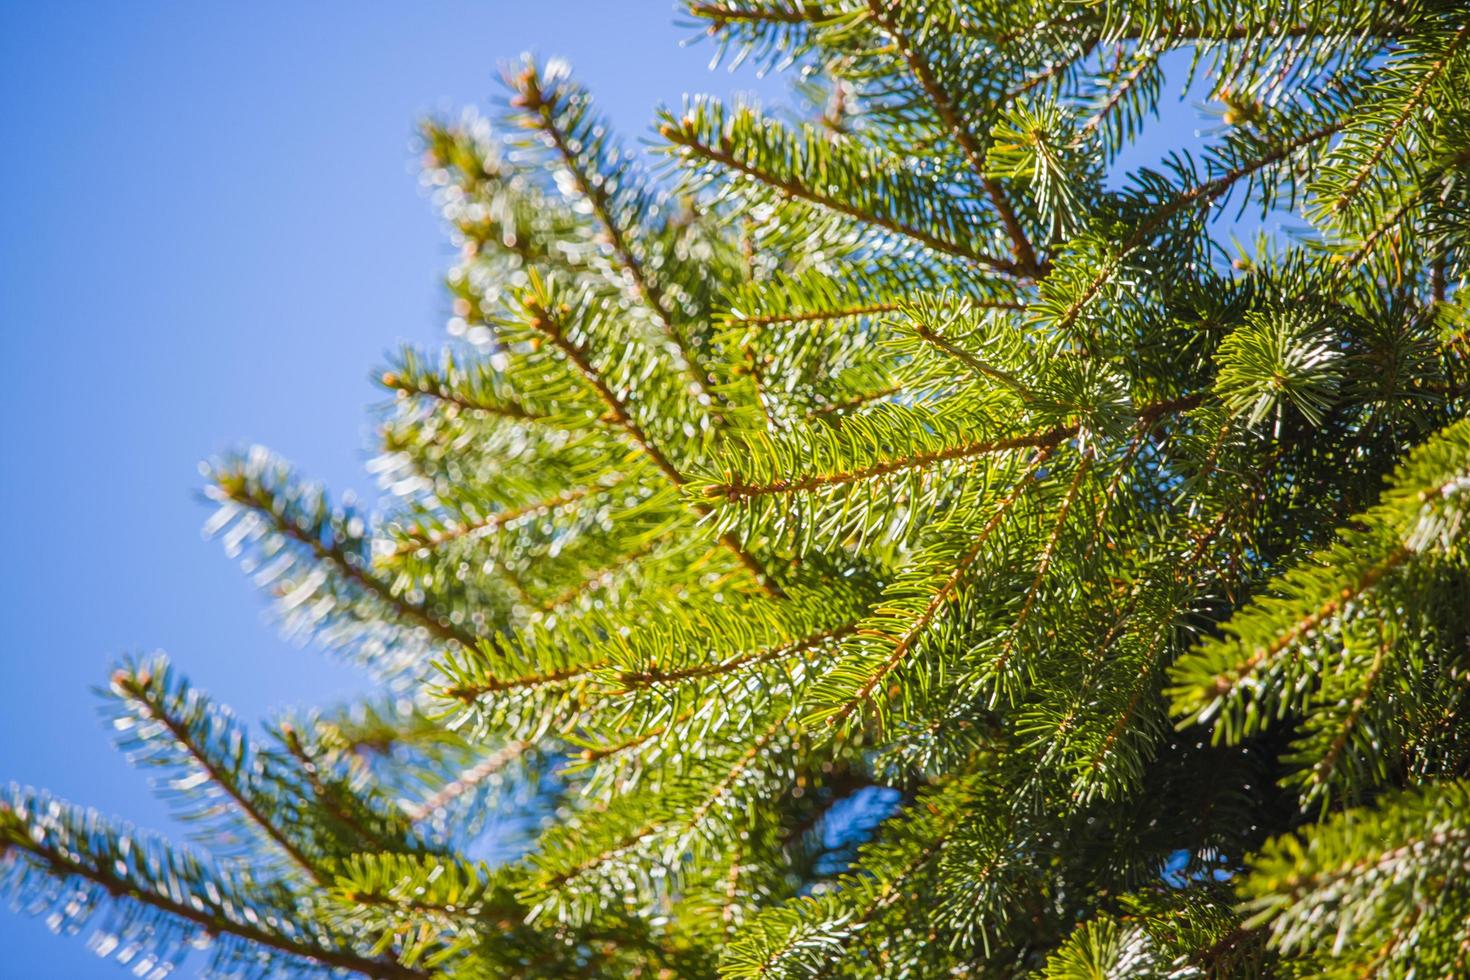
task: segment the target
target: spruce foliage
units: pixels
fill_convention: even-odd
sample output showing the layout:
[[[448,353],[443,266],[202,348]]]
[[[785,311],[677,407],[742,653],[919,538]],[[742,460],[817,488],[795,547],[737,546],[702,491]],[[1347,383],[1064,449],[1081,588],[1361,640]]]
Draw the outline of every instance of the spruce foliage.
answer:
[[[25,787],[0,799],[1,881],[17,903],[145,976],[162,976],[200,946],[213,976],[534,977],[942,977],[1466,976],[1470,969],[1470,315],[1460,301],[1470,243],[1470,12],[1461,2],[1353,0],[1049,3],[1020,0],[716,0],[687,7],[720,56],[792,72],[806,116],[699,98],[660,115],[652,155],[617,140],[560,63],[512,66],[502,115],[425,123],[424,170],[461,253],[448,278],[455,339],[444,353],[405,350],[382,372],[381,514],[343,507],[259,448],[214,463],[210,528],[276,602],[286,626],[340,650],[382,679],[382,700],[273,720],[258,737],[163,660],[123,664],[106,692],[120,744],[201,837],[176,845]],[[1180,82],[1198,78],[1221,116],[1205,151],[1129,172],[1114,164]],[[1227,214],[1288,219],[1292,232],[1230,249]]]

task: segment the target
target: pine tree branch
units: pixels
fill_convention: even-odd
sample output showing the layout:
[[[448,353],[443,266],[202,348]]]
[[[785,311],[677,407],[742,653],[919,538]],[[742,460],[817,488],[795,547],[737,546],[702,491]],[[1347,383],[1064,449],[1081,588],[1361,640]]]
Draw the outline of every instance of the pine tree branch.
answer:
[[[957,346],[934,330],[923,324],[919,324],[914,327],[916,336],[964,364],[982,376],[998,382],[1013,390],[1026,402],[1034,401],[1032,393],[1028,387],[1012,374],[988,364],[972,353]]]
[[[672,836],[679,841],[702,821],[760,755],[787,723],[787,715],[781,714],[773,725],[755,739],[745,751],[738,756],[729,769],[705,794],[700,804],[677,824],[678,832]],[[538,883],[538,889],[554,890],[562,887],[631,849],[652,836],[668,833],[671,827],[666,819],[660,815],[620,838],[611,846]]]
[[[665,333],[678,350],[685,369],[702,394],[717,405],[724,397],[709,386],[710,372],[702,365],[660,285],[651,277],[631,246],[631,232],[620,225],[602,180],[587,172],[579,155],[572,147],[568,135],[557,122],[554,103],[544,97],[535,68],[529,67],[515,79],[518,92],[511,104],[532,114],[538,126],[551,142],[572,178],[577,192],[587,201],[604,232],[619,264],[628,272],[645,304],[656,316]]]
[[[285,855],[314,881],[321,885],[327,878],[313,860],[279,827],[262,811],[238,783],[232,774],[221,769],[212,755],[195,742],[193,733],[187,725],[168,711],[167,707],[152,696],[154,689],[148,684],[146,675],[135,676],[127,670],[117,670],[112,677],[113,685],[144,710],[145,716],[164,726],[176,742],[210,780],[223,791],[256,828],[280,849]]]
[[[1010,105],[1020,98],[1053,78],[1068,71],[1080,61],[1087,57],[1098,43],[1098,39],[1095,38],[1082,44],[1074,54],[1050,63],[1001,95],[997,102],[997,107],[1002,108]]]
[[[894,385],[857,395],[843,401],[819,407],[808,412],[806,417],[807,421],[835,414],[847,412],[898,394],[904,390],[902,385]]]
[[[474,400],[466,397],[443,384],[432,384],[426,379],[420,379],[416,385],[398,373],[389,371],[380,375],[379,380],[384,387],[399,393],[401,397],[426,397],[473,412],[482,412],[512,420],[529,422],[544,421],[545,417],[533,412],[517,401],[509,399],[492,403]]]
[[[1381,677],[1388,658],[1389,646],[1387,639],[1380,634],[1380,642],[1376,645],[1373,661],[1361,682],[1347,713],[1340,722],[1339,729],[1322,757],[1312,768],[1308,776],[1309,787],[1319,787],[1324,785],[1333,772],[1362,716],[1371,696]]]
[[[684,837],[695,829],[734,786],[744,772],[750,768],[785,726],[789,716],[782,713],[768,729],[755,738],[725,776],[719,781],[701,804],[679,826],[675,839],[682,841]]]
[[[1034,576],[1026,591],[1021,606],[996,659],[991,666],[991,673],[997,677],[1003,672],[1014,649],[1015,642],[1031,611],[1055,556],[1072,507],[1076,500],[1083,481],[1090,470],[1092,456],[1091,452],[1083,452],[1070,483],[1058,508],[1052,530],[1042,550]]]
[[[940,119],[960,146],[990,199],[1010,238],[1015,269],[1022,277],[1034,279],[1044,275],[1046,270],[1038,261],[1036,255],[1016,214],[998,181],[988,175],[985,165],[985,151],[978,138],[964,123],[952,99],[934,74],[927,60],[889,15],[884,0],[866,0],[875,22],[888,36],[908,66],[933,105]]]
[[[787,495],[866,481],[917,468],[921,469],[938,463],[1006,452],[1022,448],[1052,447],[1077,435],[1080,426],[1071,424],[1031,433],[990,440],[980,440],[933,451],[892,458],[855,470],[790,479],[779,479],[757,484],[737,481],[707,484],[702,491],[706,497],[736,502],[769,495]],[[1152,403],[1138,410],[1140,420],[1156,420],[1164,416],[1189,410],[1202,402],[1207,393],[1200,392],[1189,396]]]
[[[684,712],[670,723],[657,725],[613,744],[586,748],[579,753],[578,758],[584,762],[599,762],[616,755],[631,751],[645,744],[651,740],[662,736],[671,729],[688,721],[693,715],[693,709]]]
[[[898,639],[889,655],[852,695],[829,718],[829,725],[842,724],[855,712],[867,704],[880,684],[901,665],[912,648],[951,597],[980,555],[986,543],[1030,484],[1035,474],[1056,448],[1053,443],[1041,447],[1024,473],[1010,491],[996,506],[995,512],[980,531],[971,545],[959,558],[948,577],[930,599],[923,610]]]
[[[730,322],[744,325],[759,326],[782,325],[839,319],[884,313],[897,312],[902,307],[895,303],[882,303],[835,309],[756,316],[743,316],[732,313],[728,318]]]
[[[1129,699],[1100,745],[1088,762],[1087,771],[1096,772],[1128,728],[1150,686],[1150,679],[1158,663],[1158,653],[1170,633],[1172,624],[1164,624],[1157,631],[1154,639],[1143,658],[1144,666],[1133,683]],[[1081,791],[1074,791],[1073,800],[1081,800]]]
[[[530,326],[545,336],[593,389],[608,411],[615,425],[626,433],[632,443],[676,486],[683,486],[686,478],[633,418],[627,405],[607,384],[592,362],[588,351],[567,336],[559,320],[543,307],[533,302],[526,307],[531,314]]]
[[[1138,64],[1114,86],[1110,90],[1104,101],[1081,126],[1080,133],[1084,136],[1096,129],[1113,110],[1149,68],[1155,65],[1155,56],[1151,54],[1140,59]]]
[[[470,792],[499,773],[533,748],[533,742],[515,739],[469,768],[442,786],[422,802],[405,807],[405,814],[412,823],[421,823],[466,793]]]
[[[343,799],[341,788],[331,787],[321,780],[319,764],[307,749],[294,727],[283,723],[279,728],[283,742],[306,776],[314,797],[322,805],[330,809],[333,816],[352,831],[358,838],[376,850],[385,851],[393,849],[394,843],[386,840],[363,823]]]
[[[650,556],[658,550],[658,542],[649,542],[622,556],[614,565],[596,569],[585,574],[582,581],[571,586],[541,604],[541,611],[545,613],[553,613],[572,602],[580,596],[594,592],[596,589],[606,587],[614,581],[617,572]]]
[[[388,584],[364,571],[347,556],[335,540],[330,544],[323,543],[320,535],[311,535],[294,521],[284,519],[272,509],[271,501],[257,496],[243,483],[223,488],[231,500],[248,507],[265,517],[278,532],[305,546],[319,560],[331,564],[345,577],[383,602],[398,615],[420,625],[441,642],[458,644],[472,650],[483,638],[431,613],[426,602],[412,602],[396,595]]]
[[[467,522],[443,529],[413,528],[387,556],[388,560],[406,556],[427,548],[437,548],[453,541],[468,537],[476,538],[492,534],[508,524],[528,516],[555,511],[594,495],[610,491],[616,483],[612,482],[568,490],[544,499],[490,513],[481,520]]]
[[[486,682],[470,685],[453,685],[443,689],[444,696],[469,704],[486,695],[556,686],[591,675],[609,666],[611,662],[605,660],[544,673],[505,678],[497,678]]]
[[[1413,555],[1413,551],[1405,545],[1399,545],[1386,556],[1368,567],[1357,577],[1356,581],[1325,601],[1309,614],[1298,620],[1267,643],[1257,647],[1246,659],[1219,674],[1213,687],[1216,698],[1225,696],[1249,678],[1259,666],[1268,662],[1336,614],[1346,605],[1373,588],[1380,581]]]
[[[51,849],[26,838],[7,841],[7,846],[26,852],[55,876],[80,878],[100,887],[112,897],[129,899],[200,927],[211,934],[230,935],[278,952],[382,980],[427,980],[431,975],[388,959],[368,957],[346,950],[336,950],[282,936],[263,927],[206,912],[180,897],[141,890],[134,883],[102,866],[90,867],[71,854]]]
[[[629,689],[669,684],[731,673],[747,667],[787,658],[810,650],[829,642],[850,635],[856,631],[856,623],[849,623],[819,632],[796,641],[766,650],[749,652],[718,662],[671,669],[651,667],[642,670],[625,672],[619,675],[619,682]]]
[[[727,318],[730,323],[754,326],[765,326],[791,324],[830,320],[897,312],[904,308],[899,303],[881,303],[826,310],[818,310],[768,315],[746,316],[731,312]],[[978,300],[970,302],[975,308],[990,309],[1023,310],[1027,308],[1025,302]]]
[[[1342,129],[1346,122],[1340,120],[1323,126],[1283,143],[1252,161],[1236,166],[1220,176],[1180,193],[1139,222],[1132,233],[1120,245],[1115,255],[1105,262],[1094,276],[1056,320],[1057,329],[1064,331],[1070,329],[1086,306],[1115,274],[1124,259],[1143,244],[1172,217],[1191,207],[1207,205],[1222,197],[1241,180],[1284,159],[1297,150],[1330,137]]]
[[[896,458],[856,470],[808,477],[792,480],[776,480],[760,484],[750,484],[737,482],[708,485],[704,495],[734,502],[762,496],[792,494],[869,480],[910,469],[926,467],[936,463],[1006,452],[1021,448],[1052,447],[1077,433],[1078,425],[1057,426],[1041,432],[993,440],[982,440],[940,450]]]
[[[861,905],[851,911],[850,928],[845,929],[840,940],[822,944],[818,961],[812,964],[811,975],[818,975],[837,956],[844,956],[848,945],[879,914],[903,897],[905,885],[933,862],[942,852],[958,827],[962,811],[959,807],[944,810],[946,817],[934,837],[892,874],[884,876],[880,886],[864,888]],[[770,950],[756,968],[756,975],[768,975],[780,961],[792,952],[802,937],[799,931],[793,930],[787,943]]]
[[[831,18],[831,14],[826,11],[817,3],[805,2],[787,7],[766,6],[762,7],[743,7],[727,3],[692,2],[687,6],[692,15],[713,21],[712,28],[719,29],[730,23],[740,22],[790,24],[812,23]]]
[[[665,125],[659,133],[671,143],[729,170],[746,175],[775,190],[788,198],[814,204],[893,234],[916,241],[932,250],[978,264],[1009,277],[1025,277],[1016,263],[982,253],[970,246],[942,238],[921,228],[905,224],[891,218],[867,212],[831,195],[788,179],[764,171],[741,160],[726,148],[709,146],[671,125]]]
[[[576,369],[594,390],[607,408],[615,424],[625,432],[634,445],[651,460],[675,487],[681,488],[689,482],[684,475],[655,444],[632,417],[626,404],[606,383],[591,361],[588,352],[568,337],[557,319],[538,303],[532,302],[527,305],[531,316],[531,326],[546,337]],[[776,581],[744,547],[734,535],[727,532],[719,537],[720,543],[732,552],[767,594],[774,598],[784,598],[785,594]],[[709,513],[708,505],[696,504],[695,508],[702,516]]]
[[[1405,126],[1421,105],[1429,89],[1444,71],[1456,51],[1470,34],[1470,22],[1466,22],[1457,32],[1438,59],[1428,67],[1420,81],[1410,93],[1397,117],[1390,124],[1383,127],[1381,137],[1359,170],[1335,199],[1332,206],[1334,212],[1340,212],[1346,209],[1359,192],[1394,140],[1401,136]]]

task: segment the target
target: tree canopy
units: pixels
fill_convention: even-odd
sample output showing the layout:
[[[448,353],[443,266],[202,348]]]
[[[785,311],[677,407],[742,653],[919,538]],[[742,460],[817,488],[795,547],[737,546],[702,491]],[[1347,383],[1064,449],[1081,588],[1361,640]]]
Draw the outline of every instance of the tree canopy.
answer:
[[[386,499],[373,513],[340,504],[262,448],[214,461],[209,526],[296,630],[364,665],[381,683],[367,702],[274,718],[257,734],[163,659],[123,662],[106,691],[119,743],[196,832],[195,844],[173,843],[26,787],[0,795],[0,884],[20,905],[147,977],[163,977],[197,947],[210,976],[535,977],[974,977],[1443,976],[1470,974],[1470,320],[1460,295],[1470,256],[1470,8],[1436,0],[1113,0],[1064,4],[1017,0],[695,0],[686,12],[719,56],[789,73],[794,110],[695,98],[659,114],[651,150],[618,140],[561,62],[512,64],[501,109],[423,124],[424,172],[460,252],[446,279],[454,314],[445,351],[403,350],[386,369],[375,471]],[[1218,117],[1204,150],[1128,171],[1115,163],[1183,84],[1205,92]],[[1284,222],[1285,232],[1232,241],[1240,217]]]

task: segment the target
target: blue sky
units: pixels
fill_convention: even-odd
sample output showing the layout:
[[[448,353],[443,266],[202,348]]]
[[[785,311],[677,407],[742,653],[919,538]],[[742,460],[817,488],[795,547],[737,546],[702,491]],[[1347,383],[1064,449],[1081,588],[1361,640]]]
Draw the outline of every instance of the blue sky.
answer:
[[[567,56],[624,133],[643,135],[657,103],[677,103],[683,91],[779,90],[750,75],[708,74],[709,46],[679,47],[686,36],[668,0],[559,0],[402,3],[236,3],[9,0],[0,11],[0,321],[10,370],[0,389],[0,511],[9,521],[0,573],[6,629],[0,659],[0,780],[34,784],[146,826],[174,829],[142,777],[113,751],[90,692],[119,654],[164,649],[199,684],[252,720],[285,703],[326,703],[361,688],[353,671],[282,642],[262,616],[264,604],[215,544],[201,540],[197,460],[240,443],[264,442],[334,488],[374,495],[365,470],[372,370],[400,340],[428,346],[440,340],[448,305],[438,284],[451,250],[416,177],[412,139],[418,117],[487,101],[498,92],[497,65],[526,49]],[[79,939],[57,940],[37,921],[0,912],[0,975],[32,978],[125,977],[121,967],[94,958]],[[1186,139],[1198,116],[1181,105],[1159,132]]]

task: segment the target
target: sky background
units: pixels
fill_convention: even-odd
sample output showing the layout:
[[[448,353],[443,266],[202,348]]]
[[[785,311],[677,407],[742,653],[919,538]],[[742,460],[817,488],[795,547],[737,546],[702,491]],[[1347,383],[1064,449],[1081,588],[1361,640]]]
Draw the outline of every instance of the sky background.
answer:
[[[557,0],[399,3],[5,0],[0,11],[0,333],[11,369],[0,387],[0,515],[8,515],[0,571],[0,781],[36,785],[144,826],[178,831],[139,774],[113,750],[93,693],[118,655],[164,649],[195,683],[253,720],[282,705],[330,703],[363,688],[354,671],[281,640],[264,614],[265,602],[199,528],[209,511],[198,499],[200,458],[246,443],[265,443],[335,490],[376,496],[365,469],[375,368],[401,340],[429,347],[441,340],[449,306],[439,282],[452,257],[445,232],[417,180],[415,120],[498,97],[497,66],[525,50],[566,56],[618,128],[630,137],[645,136],[656,104],[677,104],[684,91],[780,93],[774,81],[707,71],[711,46],[679,47],[691,35],[668,0]],[[121,966],[95,958],[80,939],[56,939],[41,922],[0,911],[0,977],[127,977]],[[1200,114],[1180,102],[1133,158],[1192,141]]]

